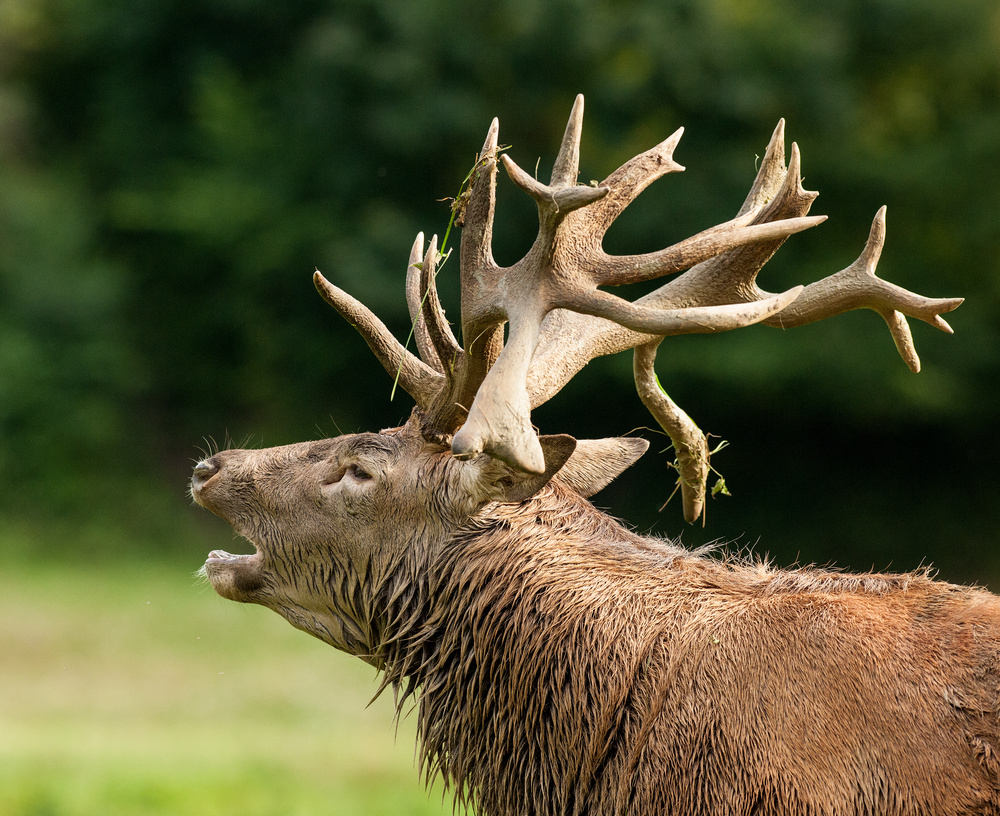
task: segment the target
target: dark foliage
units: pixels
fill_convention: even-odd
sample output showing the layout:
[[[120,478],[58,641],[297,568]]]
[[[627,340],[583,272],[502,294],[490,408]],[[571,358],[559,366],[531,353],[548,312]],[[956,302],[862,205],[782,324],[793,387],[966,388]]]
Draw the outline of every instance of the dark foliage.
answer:
[[[806,186],[822,193],[814,211],[832,216],[826,225],[788,242],[761,283],[773,289],[827,275],[856,258],[877,207],[889,204],[889,238],[880,271],[911,290],[969,299],[951,319],[956,338],[915,327],[925,371],[909,375],[876,316],[854,314],[792,333],[751,330],[724,337],[683,338],[661,353],[661,381],[703,426],[735,443],[717,460],[735,496],[710,505],[707,530],[688,537],[737,536],[783,557],[909,568],[928,552],[955,577],[988,577],[998,481],[985,454],[999,448],[992,415],[999,400],[1000,183],[992,176],[1000,156],[1000,15],[993,0],[835,0],[831,2],[617,2],[588,0],[406,3],[370,0],[259,4],[238,0],[41,0],[14,0],[0,7],[0,506],[11,525],[61,520],[69,530],[100,522],[154,541],[183,513],[185,472],[203,437],[272,444],[394,424],[409,412],[405,397],[389,403],[390,381],[311,289],[314,266],[383,315],[402,338],[408,330],[401,284],[408,248],[416,231],[443,232],[454,195],[495,115],[518,163],[546,175],[574,94],[588,96],[582,171],[597,179],[682,125],[688,129],[676,156],[689,170],[653,186],[608,236],[609,250],[645,251],[729,217],[738,208],[774,124],[782,115],[803,150]],[[629,357],[593,365],[536,420],[543,430],[608,435],[649,422],[633,393]],[[668,456],[655,457],[602,501],[648,528],[669,489]],[[533,207],[507,185],[501,191],[496,253],[501,263],[515,261],[533,235]],[[669,507],[659,529],[677,531],[681,515]],[[788,429],[787,450],[771,447],[778,426]]]

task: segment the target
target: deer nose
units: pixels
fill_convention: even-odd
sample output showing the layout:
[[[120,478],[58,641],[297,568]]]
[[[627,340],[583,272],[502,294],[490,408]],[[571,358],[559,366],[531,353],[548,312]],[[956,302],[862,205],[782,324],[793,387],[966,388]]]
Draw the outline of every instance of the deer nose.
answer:
[[[193,469],[192,482],[192,487],[196,490],[204,485],[210,479],[219,472],[221,468],[219,463],[215,457],[198,462]]]

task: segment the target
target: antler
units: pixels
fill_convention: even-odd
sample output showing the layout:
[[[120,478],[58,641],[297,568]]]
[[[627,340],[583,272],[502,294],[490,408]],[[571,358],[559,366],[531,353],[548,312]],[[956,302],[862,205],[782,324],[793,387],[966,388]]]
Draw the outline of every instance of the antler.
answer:
[[[873,274],[884,236],[884,209],[880,210],[864,253],[854,265],[821,281],[778,294],[766,293],[755,285],[758,271],[789,236],[826,220],[806,215],[817,194],[801,189],[798,148],[793,144],[789,167],[784,166],[784,122],[779,123],[749,195],[735,218],[662,250],[642,255],[610,256],[602,250],[602,240],[610,225],[642,190],[662,175],[683,170],[672,157],[682,131],[632,159],[595,187],[577,184],[584,98],[577,96],[548,185],[520,169],[506,154],[499,158],[513,182],[537,201],[539,232],[529,252],[512,267],[502,268],[494,261],[491,247],[498,159],[498,122],[493,121],[473,172],[464,218],[460,257],[463,350],[452,334],[438,300],[434,278],[438,255],[435,237],[425,254],[421,234],[414,243],[408,268],[407,298],[420,358],[405,350],[371,312],[316,273],[316,284],[325,298],[358,328],[384,366],[414,398],[424,436],[451,442],[452,452],[462,459],[484,452],[526,472],[541,473],[545,468],[543,453],[530,421],[530,410],[549,399],[592,358],[636,347],[635,375],[641,398],[676,444],[686,518],[694,521],[702,512],[709,457],[704,435],[659,386],[653,367],[656,349],[665,335],[724,331],[760,322],[787,327],[807,323],[853,308],[872,308],[882,313],[911,369],[919,367],[903,314],[920,318],[950,332],[939,315],[960,305],[961,299],[926,299],[880,280]],[[684,270],[683,274],[633,303],[598,288],[648,280]],[[508,323],[507,343],[503,344],[504,323]]]
[[[707,440],[692,420],[666,394],[655,375],[653,364],[662,337],[562,310],[551,314],[544,325],[528,384],[533,407],[546,401],[588,362],[596,357],[635,348],[634,374],[640,398],[672,440],[675,448],[685,516],[691,522],[703,514],[709,455]],[[963,298],[928,299],[877,278],[874,272],[885,238],[885,207],[877,213],[863,253],[850,267],[803,288],[800,295],[784,309],[760,322],[782,328],[791,328],[858,308],[873,308],[886,319],[900,353],[913,372],[919,371],[919,363],[905,316],[917,317],[947,332],[952,330],[939,314],[958,308]],[[754,302],[771,296],[755,284],[758,273],[783,242],[784,237],[726,251],[700,264],[636,302],[645,306],[676,308],[688,305]],[[800,152],[793,142],[789,166],[785,168],[784,120],[776,127],[751,190],[733,223],[757,224],[805,216],[818,194],[801,188]]]
[[[462,247],[463,335],[509,322],[507,343],[477,389],[467,420],[453,437],[452,452],[463,458],[485,452],[523,470],[538,473],[545,467],[537,437],[530,423],[531,402],[527,382],[542,323],[550,312],[560,309],[609,320],[630,330],[661,336],[685,333],[722,331],[748,325],[774,315],[796,298],[801,288],[745,303],[669,306],[634,304],[597,288],[652,279],[684,269],[735,247],[783,238],[821,222],[823,218],[796,218],[759,224],[728,222],[656,253],[614,258],[603,252],[600,244],[609,226],[633,198],[657,177],[683,169],[671,156],[682,131],[629,162],[596,187],[576,184],[584,99],[580,95],[574,105],[548,186],[522,171],[506,154],[501,159],[512,180],[536,201],[539,217],[539,234],[525,257],[511,268],[499,268],[489,249],[496,166],[496,129],[492,129],[480,157],[481,171],[470,201]]]

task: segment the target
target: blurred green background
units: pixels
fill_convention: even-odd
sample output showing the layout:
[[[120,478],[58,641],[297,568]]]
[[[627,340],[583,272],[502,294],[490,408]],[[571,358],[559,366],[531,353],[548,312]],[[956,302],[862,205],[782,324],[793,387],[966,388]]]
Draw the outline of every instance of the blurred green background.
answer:
[[[856,570],[937,566],[943,578],[1000,587],[995,408],[1000,400],[1000,9],[994,0],[636,0],[354,1],[312,0],[284,4],[226,0],[0,0],[0,589],[7,600],[0,655],[6,683],[29,691],[0,704],[0,740],[25,773],[0,775],[0,813],[112,813],[113,783],[64,802],[42,790],[59,782],[59,717],[102,719],[101,695],[85,692],[100,663],[71,684],[79,704],[55,704],[64,692],[39,680],[57,669],[62,642],[93,642],[107,673],[188,647],[205,627],[224,640],[215,655],[244,655],[264,621],[263,609],[226,612],[188,577],[212,547],[238,549],[224,523],[190,505],[185,484],[199,449],[228,444],[273,445],[396,424],[410,412],[405,394],[389,402],[390,381],[353,331],[316,296],[309,278],[316,267],[378,312],[401,338],[408,328],[401,282],[415,232],[443,233],[454,196],[494,115],[517,163],[546,177],[576,92],[587,96],[580,178],[598,179],[684,125],[676,159],[689,168],[650,187],[610,231],[606,248],[623,253],[658,249],[736,213],[778,118],[802,148],[805,187],[822,193],[812,210],[830,221],[787,242],[760,278],[771,291],[824,277],[856,259],[878,206],[888,205],[888,238],[879,271],[886,278],[928,296],[965,296],[968,302],[948,317],[956,336],[914,325],[923,373],[909,374],[879,317],[864,311],[786,333],[758,327],[723,336],[675,338],[662,346],[657,367],[664,386],[702,427],[731,443],[714,461],[734,495],[710,502],[706,526],[685,529],[676,500],[660,512],[673,480],[661,445],[596,500],[640,528],[695,544],[723,538],[784,563],[831,563]],[[651,424],[631,384],[631,356],[595,361],[534,419],[543,431],[608,436]],[[329,679],[289,698],[288,733],[244,763],[261,791],[295,763],[296,727],[321,687],[335,697],[353,666],[287,627],[240,669],[250,675],[285,659],[289,677],[329,661]],[[495,253],[501,263],[513,263],[534,240],[534,206],[501,175]],[[218,794],[216,772],[205,765],[203,782],[143,767],[129,784]],[[120,732],[132,752],[78,751],[92,777],[141,756],[149,731]],[[138,587],[163,592],[161,624],[145,631],[135,623]],[[200,727],[225,731],[246,720],[208,701]],[[152,794],[124,812],[183,812],[175,801]],[[17,647],[42,619],[54,632],[21,655]],[[348,739],[391,728],[385,708]],[[179,656],[173,681],[182,688],[200,671]],[[140,677],[126,684],[140,700],[160,692]],[[235,767],[253,738],[225,743]],[[403,775],[420,805],[427,803],[412,771]],[[320,705],[332,740],[342,722]],[[298,812],[266,801],[257,812]],[[232,799],[219,813],[252,812]],[[456,265],[445,267],[441,288],[453,284]],[[210,701],[226,693],[213,685],[199,692]]]

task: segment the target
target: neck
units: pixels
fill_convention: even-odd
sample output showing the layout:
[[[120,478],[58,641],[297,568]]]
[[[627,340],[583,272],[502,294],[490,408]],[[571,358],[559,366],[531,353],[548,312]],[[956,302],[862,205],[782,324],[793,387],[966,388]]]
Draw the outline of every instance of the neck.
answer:
[[[420,688],[419,723],[422,763],[430,775],[438,773],[458,790],[460,799],[474,798],[488,812],[571,813],[604,772],[628,759],[618,756],[619,734],[637,727],[629,700],[645,674],[663,622],[647,619],[654,605],[632,603],[652,574],[662,574],[685,557],[679,547],[638,537],[573,493],[555,484],[525,505],[491,505],[447,544],[412,599],[422,608],[405,616],[414,627],[395,641],[396,652],[386,663],[386,683],[395,685],[399,704]]]

